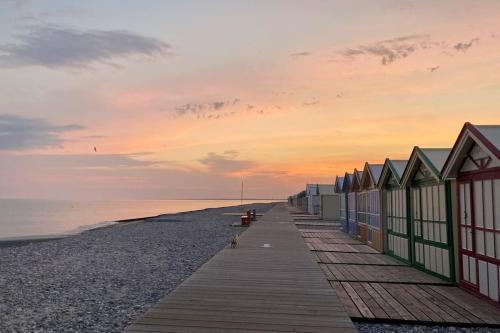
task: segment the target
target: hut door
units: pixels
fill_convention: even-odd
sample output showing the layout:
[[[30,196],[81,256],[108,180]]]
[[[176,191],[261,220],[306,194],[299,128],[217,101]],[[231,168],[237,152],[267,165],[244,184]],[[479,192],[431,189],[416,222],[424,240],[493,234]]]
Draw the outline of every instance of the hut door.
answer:
[[[389,254],[396,256],[408,262],[411,260],[410,253],[410,229],[408,223],[406,212],[406,189],[390,190],[386,191],[386,221],[388,237],[388,242]]]
[[[472,289],[476,290],[478,289],[477,280],[477,263],[476,258],[474,255],[474,251],[475,245],[473,244],[475,237],[474,238],[472,218],[473,216],[472,209],[471,182],[469,181],[459,182],[459,208],[460,230],[460,247],[461,283]]]
[[[481,179],[473,180],[472,185],[472,207],[473,213],[472,226],[473,224],[474,254],[477,259],[477,285],[480,293],[497,302],[499,301],[500,295],[499,291],[500,249],[500,219],[495,220],[495,216],[499,213],[498,204],[498,199],[500,191],[500,179],[487,179]]]

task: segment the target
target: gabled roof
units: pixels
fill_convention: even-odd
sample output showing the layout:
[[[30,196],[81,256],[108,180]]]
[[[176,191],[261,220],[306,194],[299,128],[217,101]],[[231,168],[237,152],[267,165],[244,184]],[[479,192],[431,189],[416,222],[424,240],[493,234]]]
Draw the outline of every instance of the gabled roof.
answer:
[[[495,149],[497,158],[500,158],[500,125],[473,125],[469,123],[465,123],[468,124],[474,128],[475,127],[478,131]]]
[[[342,185],[343,187],[344,177],[342,177],[336,176],[335,183],[335,191],[336,193],[340,193],[343,192]]]
[[[335,188],[333,184],[307,184],[306,187],[306,191],[307,195],[315,195],[330,194],[334,194],[335,192]]]
[[[447,148],[422,148],[415,146],[411,154],[410,158],[401,178],[401,186],[404,187],[408,186],[411,181],[411,179],[417,170],[419,164],[418,161],[422,162],[431,172],[432,176],[438,181],[442,180],[441,179],[440,172],[451,150]]]
[[[396,180],[400,185],[401,177],[408,162],[408,160],[392,160],[387,158],[384,163],[380,178],[377,185],[379,189],[383,188],[389,179],[389,176],[392,174]]]
[[[442,171],[442,176],[444,179],[449,178],[455,178],[457,174],[462,162],[466,157],[472,147],[476,144],[493,159],[500,160],[500,125],[474,125],[468,122],[464,124],[464,125],[447,159]]]
[[[318,190],[318,185],[316,184],[306,184],[306,195],[316,195]]]
[[[353,174],[353,178],[351,187],[351,191],[359,191],[361,188],[361,183],[362,171],[358,171],[355,167]]]
[[[351,190],[353,176],[354,175],[346,172],[343,178],[344,178],[343,184],[342,187],[342,192],[350,192]]]
[[[365,190],[365,185],[368,177],[371,181],[371,182],[374,186],[374,188],[376,188],[382,171],[383,165],[384,164],[371,164],[367,162],[366,162],[364,167],[360,181],[361,188]]]
[[[331,184],[318,184],[318,194],[321,195],[335,194],[335,185]]]

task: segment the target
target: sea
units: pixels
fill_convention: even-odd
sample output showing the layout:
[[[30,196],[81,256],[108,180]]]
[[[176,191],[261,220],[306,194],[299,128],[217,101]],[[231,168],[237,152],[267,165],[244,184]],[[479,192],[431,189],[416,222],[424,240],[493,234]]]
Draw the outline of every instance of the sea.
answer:
[[[230,206],[240,205],[241,200],[135,200],[113,201],[79,201],[20,199],[0,199],[0,240],[7,240],[29,238],[46,237],[75,234],[87,230],[112,224],[116,221],[137,218],[154,216],[162,214]],[[272,202],[280,200],[243,200],[243,204]]]

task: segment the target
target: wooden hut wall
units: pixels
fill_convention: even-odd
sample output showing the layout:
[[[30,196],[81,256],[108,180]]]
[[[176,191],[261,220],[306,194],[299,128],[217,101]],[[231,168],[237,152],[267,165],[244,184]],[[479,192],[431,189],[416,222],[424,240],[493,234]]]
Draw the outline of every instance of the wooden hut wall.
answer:
[[[348,194],[346,193],[340,193],[341,197],[340,198],[340,218],[342,230],[347,233],[348,233],[349,229],[348,224],[348,215],[347,206]]]
[[[387,253],[406,262],[411,262],[411,249],[410,245],[411,233],[411,227],[408,210],[407,201],[410,192],[405,188],[401,189],[399,183],[394,174],[388,165],[386,161],[387,181],[383,184],[384,208],[384,222],[387,233]]]
[[[350,190],[348,194],[348,200],[347,204],[348,208],[349,229],[349,233],[353,236],[359,237],[360,231],[358,225],[357,209],[358,193],[360,186],[359,172],[355,169],[352,177],[352,181],[350,186]]]
[[[410,186],[411,210],[411,216],[413,231],[413,246],[415,266],[446,279],[450,280],[454,280],[454,263],[452,229],[450,209],[450,189],[449,182],[436,181],[431,175],[431,171],[421,162]]]
[[[380,205],[379,190],[366,190],[358,193],[357,202],[357,215],[360,237],[362,241],[367,243],[380,250],[382,250],[382,234],[380,231]]]
[[[452,151],[443,172],[445,177],[451,176],[456,177],[458,189],[457,194],[457,223],[459,239],[458,254],[460,286],[500,305],[500,158],[498,148],[479,132],[478,127],[467,123],[462,130]],[[500,126],[489,126],[489,130],[495,130],[498,136],[500,133]]]
[[[348,195],[348,199],[347,203],[348,209],[348,222],[349,220],[348,231],[350,235],[356,236],[358,235],[357,218],[356,209],[356,205],[357,193],[355,192],[349,192]]]

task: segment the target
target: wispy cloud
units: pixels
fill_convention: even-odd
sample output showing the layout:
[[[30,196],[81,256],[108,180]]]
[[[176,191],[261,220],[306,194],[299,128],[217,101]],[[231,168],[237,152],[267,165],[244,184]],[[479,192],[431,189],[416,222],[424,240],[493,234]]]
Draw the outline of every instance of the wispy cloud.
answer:
[[[478,39],[477,37],[472,39],[468,42],[460,42],[456,44],[453,46],[456,51],[466,52],[467,50],[475,44],[479,42],[479,37]]]
[[[79,30],[72,28],[50,25],[38,25],[29,27],[24,33],[17,35],[17,43],[0,45],[0,66],[7,67],[40,66],[51,68],[70,67],[87,67],[92,64],[99,63],[109,64],[113,59],[137,55],[150,57],[168,54],[172,47],[168,44],[157,39],[143,36],[129,31]]]
[[[383,40],[373,43],[366,44],[340,50],[337,53],[346,58],[350,59],[354,59],[361,56],[371,56],[379,58],[382,65],[388,65],[398,60],[403,59],[420,50],[442,46],[442,43],[432,41],[429,35],[411,35],[409,36],[404,36],[391,39]]]
[[[312,98],[308,100],[303,102],[302,105],[304,107],[308,107],[313,106],[319,104],[319,102],[320,102],[318,98]]]
[[[213,104],[212,105],[214,110],[218,110],[223,108],[224,107],[226,103],[225,102],[217,101],[218,102],[213,102]]]
[[[217,111],[222,109],[230,105],[236,104],[239,99],[235,99],[232,101],[216,101],[208,103],[188,103],[175,107],[174,109],[179,116],[190,114],[200,115],[201,114],[210,111]]]
[[[305,51],[303,52],[291,53],[290,56],[293,57],[300,57],[309,56],[313,54],[312,52]]]
[[[220,119],[236,115],[236,114],[246,112],[254,112],[261,115],[264,111],[261,109],[257,110],[257,106],[252,104],[243,104],[240,98],[232,98],[232,99],[213,101],[214,102],[198,103],[188,103],[174,107],[175,114],[180,117],[183,116],[194,116],[199,119]]]
[[[61,146],[64,141],[60,136],[61,133],[83,129],[83,127],[75,124],[59,126],[51,124],[46,120],[41,118],[25,118],[20,116],[4,114],[0,116],[0,150],[22,150],[36,148],[44,148]]]
[[[256,166],[255,162],[247,160],[238,160],[237,158],[239,154],[236,150],[230,150],[220,154],[213,152],[209,152],[206,157],[197,160],[202,164],[207,167],[208,171],[213,173],[220,174],[228,174],[243,171],[250,168]]]

